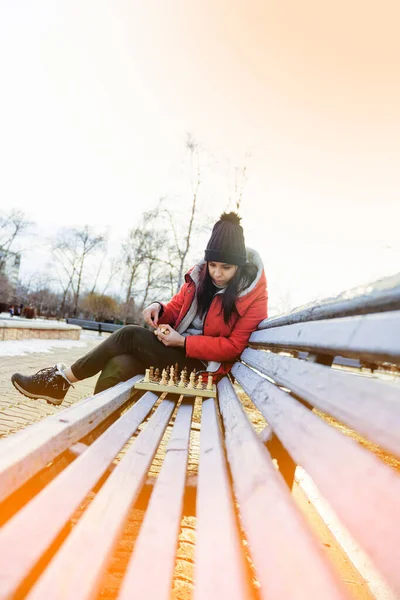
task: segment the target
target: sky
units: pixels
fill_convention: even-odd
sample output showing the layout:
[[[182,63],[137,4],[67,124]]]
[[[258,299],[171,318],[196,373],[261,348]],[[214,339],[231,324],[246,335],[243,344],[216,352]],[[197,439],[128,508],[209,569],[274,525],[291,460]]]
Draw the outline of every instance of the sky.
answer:
[[[138,220],[143,209],[155,207],[159,198],[166,195],[173,210],[184,210],[190,199],[190,171],[185,148],[186,134],[191,131],[200,146],[202,181],[199,196],[199,210],[213,219],[225,208],[234,184],[234,170],[246,165],[248,179],[244,189],[241,211],[247,244],[260,252],[264,262],[272,306],[291,307],[400,271],[400,242],[398,233],[400,213],[400,38],[398,34],[400,6],[397,0],[322,2],[318,0],[241,0],[199,1],[44,0],[11,2],[0,0],[0,209],[19,208],[38,224],[34,245],[22,257],[22,276],[45,267],[50,255],[42,248],[44,239],[59,228],[89,224],[110,233],[112,248]]]

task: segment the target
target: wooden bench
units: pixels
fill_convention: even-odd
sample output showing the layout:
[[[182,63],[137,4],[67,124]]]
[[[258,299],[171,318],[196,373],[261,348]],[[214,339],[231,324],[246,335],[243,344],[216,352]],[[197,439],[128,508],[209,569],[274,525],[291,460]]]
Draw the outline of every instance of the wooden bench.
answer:
[[[196,536],[194,598],[198,600],[259,598],[285,600],[343,599],[350,597],[297,506],[290,491],[296,464],[306,471],[343,524],[365,550],[390,587],[385,599],[400,594],[400,481],[397,460],[400,456],[400,383],[393,379],[400,362],[400,276],[368,288],[263,322],[232,372],[236,382],[226,377],[218,385],[218,400],[206,399],[202,403],[198,478],[188,481],[187,470],[194,401],[175,397],[158,398],[153,392],[139,393],[133,389],[135,377],[0,441],[0,599],[17,598],[71,600],[95,598],[133,506],[146,506],[146,512],[117,598],[170,599],[182,513],[189,512],[196,516]],[[172,428],[161,469],[156,479],[148,478],[149,468],[169,423]],[[261,433],[257,433],[244,408],[239,383],[267,423]],[[335,364],[338,357],[375,365],[379,373]],[[93,489],[96,495],[72,529],[69,525],[78,508]],[[124,448],[121,460],[114,461]]]

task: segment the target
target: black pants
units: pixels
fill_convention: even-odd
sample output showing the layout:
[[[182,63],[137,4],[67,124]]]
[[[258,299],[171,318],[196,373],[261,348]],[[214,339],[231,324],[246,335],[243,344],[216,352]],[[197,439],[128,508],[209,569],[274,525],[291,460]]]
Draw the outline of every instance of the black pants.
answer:
[[[183,348],[164,346],[151,331],[137,325],[128,325],[115,332],[92,350],[74,363],[71,367],[73,374],[80,380],[90,377],[101,371],[103,371],[96,385],[95,394],[138,374],[144,373],[145,369],[153,366],[161,370],[169,365],[179,364],[179,370],[186,366],[189,372],[193,370],[204,370],[204,365],[201,361],[196,359],[186,358]]]

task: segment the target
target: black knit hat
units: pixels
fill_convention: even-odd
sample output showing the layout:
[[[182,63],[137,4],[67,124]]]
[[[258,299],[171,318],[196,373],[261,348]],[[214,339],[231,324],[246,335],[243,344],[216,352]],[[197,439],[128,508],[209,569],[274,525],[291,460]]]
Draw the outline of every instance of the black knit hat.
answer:
[[[243,230],[240,224],[241,219],[238,214],[234,212],[221,214],[219,221],[215,223],[212,233],[205,252],[205,261],[209,262],[213,261],[242,266],[246,263],[246,253]]]

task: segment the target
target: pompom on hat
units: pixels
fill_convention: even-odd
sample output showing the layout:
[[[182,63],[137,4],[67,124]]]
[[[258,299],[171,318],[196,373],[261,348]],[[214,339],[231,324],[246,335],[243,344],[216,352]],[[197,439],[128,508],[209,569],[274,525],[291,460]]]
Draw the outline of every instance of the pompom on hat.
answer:
[[[211,236],[205,251],[205,261],[209,262],[212,261],[241,266],[245,265],[247,260],[243,229],[240,223],[241,218],[237,213],[233,212],[221,214],[219,221],[214,224]]]

